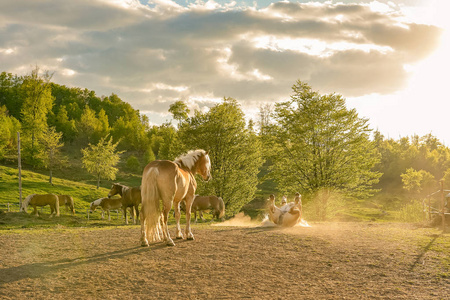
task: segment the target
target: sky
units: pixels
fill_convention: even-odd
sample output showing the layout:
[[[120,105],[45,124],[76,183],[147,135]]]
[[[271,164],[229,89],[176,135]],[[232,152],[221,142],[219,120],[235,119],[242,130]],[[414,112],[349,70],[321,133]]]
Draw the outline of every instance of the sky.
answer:
[[[348,107],[356,109],[360,117],[368,118],[371,128],[379,130],[386,137],[397,139],[403,136],[433,134],[448,146],[450,142],[450,101],[448,92],[450,40],[450,0],[309,1],[272,1],[110,0],[16,0],[0,2],[0,71],[21,75],[29,74],[36,65],[41,69],[54,73],[52,81],[58,84],[92,90],[99,96],[115,94],[149,117],[151,124],[159,124],[171,119],[168,109],[171,104],[181,99],[192,110],[205,111],[226,97],[237,99],[248,118],[255,118],[262,105],[288,100],[292,92],[291,87],[298,80],[305,81],[322,94],[335,93],[346,98]]]

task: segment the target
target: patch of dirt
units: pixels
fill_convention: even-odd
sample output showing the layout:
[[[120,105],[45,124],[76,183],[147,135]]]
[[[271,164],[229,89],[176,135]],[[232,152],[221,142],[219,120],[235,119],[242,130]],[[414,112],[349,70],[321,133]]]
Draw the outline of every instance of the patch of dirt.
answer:
[[[149,299],[331,299],[450,299],[450,285],[448,257],[450,249],[443,250],[435,245],[449,245],[450,236],[430,228],[418,228],[408,225],[392,224],[344,223],[317,223],[308,228],[298,227],[285,229],[273,227],[216,227],[205,225],[193,225],[194,241],[175,240],[176,247],[168,247],[160,243],[153,243],[147,248],[139,247],[140,226],[92,229],[80,228],[44,230],[23,230],[19,232],[0,232],[0,299],[7,299],[119,299],[126,298]]]

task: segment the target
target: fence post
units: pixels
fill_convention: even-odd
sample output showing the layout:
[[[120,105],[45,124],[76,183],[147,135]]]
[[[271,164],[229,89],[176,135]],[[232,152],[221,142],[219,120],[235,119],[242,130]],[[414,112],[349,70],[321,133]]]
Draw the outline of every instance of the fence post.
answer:
[[[21,209],[22,205],[22,189],[21,170],[21,160],[20,141],[20,132],[17,132],[18,144],[18,171],[19,189],[19,210]]]
[[[440,180],[441,190],[441,200],[442,218],[442,229],[444,233],[445,231],[445,198],[443,184],[444,183],[443,180]]]

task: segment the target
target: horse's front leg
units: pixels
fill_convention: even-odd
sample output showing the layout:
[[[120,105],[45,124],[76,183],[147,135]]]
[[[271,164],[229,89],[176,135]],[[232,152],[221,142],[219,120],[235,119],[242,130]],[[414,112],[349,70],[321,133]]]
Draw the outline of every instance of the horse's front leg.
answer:
[[[180,208],[180,202],[176,203],[175,202],[174,209],[174,215],[176,222],[176,239],[183,239],[183,237],[180,224],[180,219],[181,215]]]
[[[38,213],[37,206],[33,206],[34,211],[33,212],[34,215],[37,216],[38,216]]]
[[[127,209],[126,207],[125,207],[122,208],[123,212],[123,215],[125,219],[125,224],[128,225]]]
[[[107,211],[108,217],[108,221],[111,221],[110,212],[109,208]]]
[[[185,200],[186,202],[186,227],[185,231],[187,240],[194,240],[194,237],[191,231],[190,223],[191,217],[191,213],[192,205],[194,198],[193,194],[192,196],[186,196]]]

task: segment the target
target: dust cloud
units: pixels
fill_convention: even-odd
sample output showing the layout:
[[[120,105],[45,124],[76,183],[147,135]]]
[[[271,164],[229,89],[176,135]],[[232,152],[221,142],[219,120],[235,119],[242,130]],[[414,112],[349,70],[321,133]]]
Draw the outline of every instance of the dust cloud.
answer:
[[[250,217],[250,216],[245,215],[242,211],[232,218],[223,222],[219,223],[212,224],[212,226],[245,227],[279,227],[279,226],[270,221],[268,215],[265,215],[265,216],[261,222],[257,221],[252,221]],[[311,227],[303,218],[299,223],[294,226],[295,227]]]

